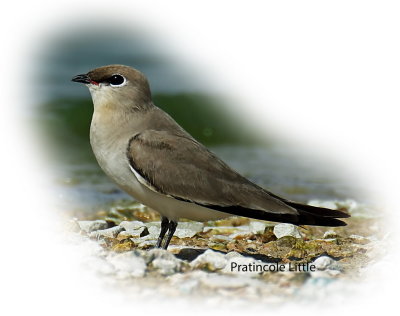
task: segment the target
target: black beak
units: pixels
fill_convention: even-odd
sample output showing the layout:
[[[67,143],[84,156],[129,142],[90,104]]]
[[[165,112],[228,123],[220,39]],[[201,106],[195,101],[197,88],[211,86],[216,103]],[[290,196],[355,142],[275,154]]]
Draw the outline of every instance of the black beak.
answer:
[[[72,78],[72,81],[75,82],[87,84],[90,84],[91,82],[91,81],[88,75],[86,74],[81,74],[79,75],[78,75]]]

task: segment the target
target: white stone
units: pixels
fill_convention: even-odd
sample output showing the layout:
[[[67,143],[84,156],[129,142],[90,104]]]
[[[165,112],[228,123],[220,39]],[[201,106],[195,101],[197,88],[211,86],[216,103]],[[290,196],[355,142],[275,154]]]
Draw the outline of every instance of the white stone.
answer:
[[[120,232],[118,235],[118,239],[121,240],[129,238],[138,238],[147,236],[149,233],[146,227],[140,227],[140,228],[133,230],[134,229],[129,229],[125,231]]]
[[[81,230],[87,233],[90,233],[97,230],[102,230],[107,228],[107,222],[103,220],[96,220],[94,221],[78,221],[78,224]]]
[[[203,230],[204,224],[199,222],[179,222],[176,230],[174,234],[174,236],[178,237],[179,238],[183,238],[192,237]]]
[[[189,264],[193,268],[200,268],[200,269],[204,268],[211,271],[221,270],[222,269],[226,266],[227,262],[224,255],[220,253],[207,249],[204,253],[200,255],[194,260]]]
[[[127,231],[123,231],[119,233],[117,237],[118,240],[124,240],[130,238],[137,238],[141,236],[139,235],[132,235],[132,233]]]
[[[297,238],[301,238],[301,235],[299,231],[295,225],[284,223],[282,223],[275,226],[273,230],[274,235],[278,238],[283,238],[281,237],[289,236]]]
[[[267,224],[262,222],[254,221],[253,221],[249,223],[249,227],[250,231],[254,234],[260,234],[264,233],[265,229],[267,226]]]
[[[149,250],[145,255],[145,258],[147,262],[161,274],[164,275],[171,275],[180,271],[182,261],[176,258],[173,254],[166,250],[158,248]]]
[[[123,221],[118,225],[128,231],[131,230],[137,230],[143,227],[145,227],[145,224],[143,222],[139,221]]]
[[[118,236],[118,234],[124,230],[125,229],[119,226],[115,226],[107,229],[94,231],[89,234],[89,237],[92,238],[114,238]]]
[[[156,246],[156,240],[145,240],[147,241],[140,242],[138,245],[138,247],[148,249],[148,248]]]
[[[165,275],[171,275],[175,273],[179,270],[178,267],[178,266],[175,262],[161,258],[157,258],[152,262],[152,266],[158,270],[160,274]]]
[[[316,266],[316,268],[319,270],[325,270],[335,264],[335,260],[327,256],[322,256],[318,258],[312,263]]]
[[[154,222],[149,222],[151,223],[146,223],[146,227],[148,228],[149,234],[149,238],[158,238],[161,228],[160,223]]]

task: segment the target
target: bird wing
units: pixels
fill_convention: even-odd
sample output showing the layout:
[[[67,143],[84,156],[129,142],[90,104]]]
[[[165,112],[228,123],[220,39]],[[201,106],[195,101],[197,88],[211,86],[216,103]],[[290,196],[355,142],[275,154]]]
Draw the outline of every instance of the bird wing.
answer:
[[[192,138],[186,136],[158,130],[146,130],[131,137],[127,150],[127,156],[132,170],[140,182],[152,190],[177,199],[198,204],[210,208],[237,215],[251,217],[256,215],[263,217],[268,214],[279,219],[281,214],[288,218],[297,219],[298,211],[277,198],[272,196],[265,190],[245,178],[233,170],[209,150]]]

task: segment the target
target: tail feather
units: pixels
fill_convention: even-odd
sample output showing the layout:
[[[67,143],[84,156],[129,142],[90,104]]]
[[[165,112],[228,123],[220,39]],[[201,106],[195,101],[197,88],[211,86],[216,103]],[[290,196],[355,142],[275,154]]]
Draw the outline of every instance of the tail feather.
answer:
[[[243,216],[256,219],[269,221],[289,223],[297,225],[329,226],[334,227],[347,225],[346,223],[334,217],[345,218],[351,216],[340,211],[306,205],[295,202],[283,201],[288,205],[294,208],[298,211],[298,214],[289,214],[285,213],[281,214],[277,213],[271,213],[266,211],[247,208],[239,206],[220,206],[199,204],[199,205],[226,213],[229,213],[233,215]]]
[[[290,201],[284,201],[285,203],[286,204],[292,207],[301,212],[306,212],[313,215],[325,217],[347,218],[351,216],[349,214],[342,211],[330,209],[322,207],[318,207],[299,203]]]
[[[340,226],[346,226],[347,224],[341,220],[336,218],[347,218],[351,216],[349,214],[342,211],[330,209],[322,207],[313,206],[291,201],[284,200],[285,204],[286,204],[294,208],[299,212],[297,225],[329,226],[333,227]]]
[[[278,199],[297,210],[299,214],[297,217],[297,222],[290,221],[286,221],[286,222],[298,225],[330,226],[332,227],[341,226],[346,226],[347,224],[341,220],[336,218],[349,218],[350,214],[342,211],[321,207],[313,206],[287,200],[269,192],[269,194]]]
[[[340,226],[344,226],[348,225],[345,222],[333,217],[326,217],[310,214],[310,213],[299,210],[298,222],[293,224],[299,225],[303,225],[324,226],[328,226],[333,227]]]

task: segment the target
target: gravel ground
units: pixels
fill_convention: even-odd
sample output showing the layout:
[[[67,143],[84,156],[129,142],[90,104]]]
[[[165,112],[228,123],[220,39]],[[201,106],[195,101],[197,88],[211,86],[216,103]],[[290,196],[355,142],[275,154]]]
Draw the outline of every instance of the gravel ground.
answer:
[[[289,224],[278,224],[235,217],[213,222],[200,223],[191,221],[179,222],[176,232],[167,251],[154,248],[160,227],[159,217],[157,213],[138,204],[122,208],[116,207],[100,212],[88,218],[71,220],[68,224],[68,241],[84,254],[82,264],[90,271],[95,273],[116,290],[123,290],[124,295],[147,298],[155,297],[202,299],[213,303],[235,298],[236,304],[252,301],[274,303],[278,304],[284,301],[307,300],[344,292],[363,280],[368,269],[380,260],[385,254],[387,236],[379,218],[372,216],[371,210],[353,201],[337,201],[323,202],[313,201],[312,204],[347,210],[353,216],[347,220],[348,226],[333,228],[311,227],[299,227]]]

